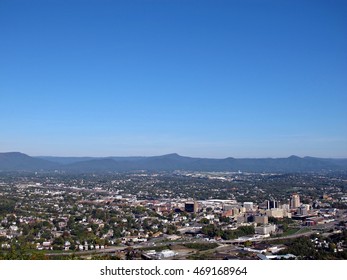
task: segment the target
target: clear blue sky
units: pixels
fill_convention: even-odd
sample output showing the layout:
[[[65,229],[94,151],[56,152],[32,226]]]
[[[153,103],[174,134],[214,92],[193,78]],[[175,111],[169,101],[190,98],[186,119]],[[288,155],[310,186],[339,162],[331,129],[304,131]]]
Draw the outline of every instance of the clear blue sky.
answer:
[[[263,0],[214,1],[194,0],[140,0],[136,1],[86,0],[57,1],[53,0],[0,0],[0,152],[19,151],[32,155],[98,156],[157,155],[175,152],[189,156],[224,158],[229,156],[238,157],[284,157],[292,155],[326,157],[347,157],[347,1]]]

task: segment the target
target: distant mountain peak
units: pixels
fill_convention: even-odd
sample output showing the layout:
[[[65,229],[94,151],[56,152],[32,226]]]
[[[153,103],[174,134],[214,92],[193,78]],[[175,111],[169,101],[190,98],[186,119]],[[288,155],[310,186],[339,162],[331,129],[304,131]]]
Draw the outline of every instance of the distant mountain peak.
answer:
[[[31,171],[53,169],[59,167],[57,164],[44,160],[36,158],[31,157],[23,153],[17,152],[9,152],[7,153],[0,153],[0,170],[3,171]]]
[[[180,157],[181,156],[177,153],[169,153],[171,154],[167,154],[167,156],[176,156]]]
[[[160,157],[171,158],[181,158],[183,157],[176,153],[171,153],[169,154],[168,154],[160,156]]]
[[[301,159],[301,157],[294,155],[292,155],[287,158],[289,159]]]
[[[5,153],[0,153],[0,156],[4,157],[19,158],[27,158],[31,157],[26,154],[19,152],[7,152]]]
[[[8,152],[2,153],[0,154],[7,155],[20,155],[29,156],[25,154],[20,152],[14,151],[10,152]]]
[[[82,158],[78,158],[32,157],[19,152],[10,152],[8,153],[0,153],[0,171],[49,171],[60,170],[68,172],[116,172],[137,170],[160,171],[172,171],[176,170],[199,171],[221,171],[236,172],[239,170],[246,172],[309,172],[332,171],[347,171],[347,159],[331,159],[304,157],[303,158],[293,155],[287,158],[248,158],[240,159],[229,157],[225,159],[198,158],[182,156],[176,153],[172,153],[159,156],[146,157],[90,158],[86,157]]]

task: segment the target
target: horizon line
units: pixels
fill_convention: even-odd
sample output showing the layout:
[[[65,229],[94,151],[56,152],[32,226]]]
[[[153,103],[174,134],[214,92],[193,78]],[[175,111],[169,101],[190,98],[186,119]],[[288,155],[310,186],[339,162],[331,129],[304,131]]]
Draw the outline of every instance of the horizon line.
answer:
[[[294,157],[301,158],[307,158],[330,159],[347,159],[347,156],[341,157],[324,157],[305,155],[307,156],[300,156],[293,154],[286,156],[282,156],[274,157],[270,156],[256,157],[235,157],[231,156],[223,157],[219,157],[197,156],[188,156],[177,153],[167,153],[156,155],[146,155],[148,156],[140,155],[131,155],[121,156],[117,155],[101,156],[97,156],[81,155],[77,156],[69,155],[68,156],[64,155],[39,155],[35,156],[28,153],[21,152],[17,151],[12,151],[8,152],[0,152],[0,154],[20,153],[31,157],[37,157],[35,158],[45,157],[68,158],[92,158],[96,159],[101,158],[111,158],[113,157],[124,158],[139,157],[144,158],[157,157],[175,155],[181,157],[195,158],[204,159],[226,159],[230,158],[237,159],[277,159]]]

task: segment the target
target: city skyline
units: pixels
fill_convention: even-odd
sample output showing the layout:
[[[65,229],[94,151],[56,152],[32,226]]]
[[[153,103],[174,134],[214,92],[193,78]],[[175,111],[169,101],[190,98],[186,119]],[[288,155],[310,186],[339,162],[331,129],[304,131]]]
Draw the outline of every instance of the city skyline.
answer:
[[[347,38],[345,29],[347,5],[344,1],[250,1],[105,1],[14,1],[0,3],[0,91],[0,152],[18,151],[34,156],[152,156],[173,153],[194,157],[219,158],[233,157],[238,158],[287,157],[291,155],[330,158],[347,158],[347,94]]]

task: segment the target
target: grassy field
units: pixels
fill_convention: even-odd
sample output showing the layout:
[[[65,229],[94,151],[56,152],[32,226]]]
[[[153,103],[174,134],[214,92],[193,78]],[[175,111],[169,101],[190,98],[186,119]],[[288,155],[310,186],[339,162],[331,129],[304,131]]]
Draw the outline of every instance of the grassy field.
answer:
[[[281,237],[288,236],[301,233],[309,232],[312,230],[308,228],[289,228],[288,230],[284,232],[280,235]]]

